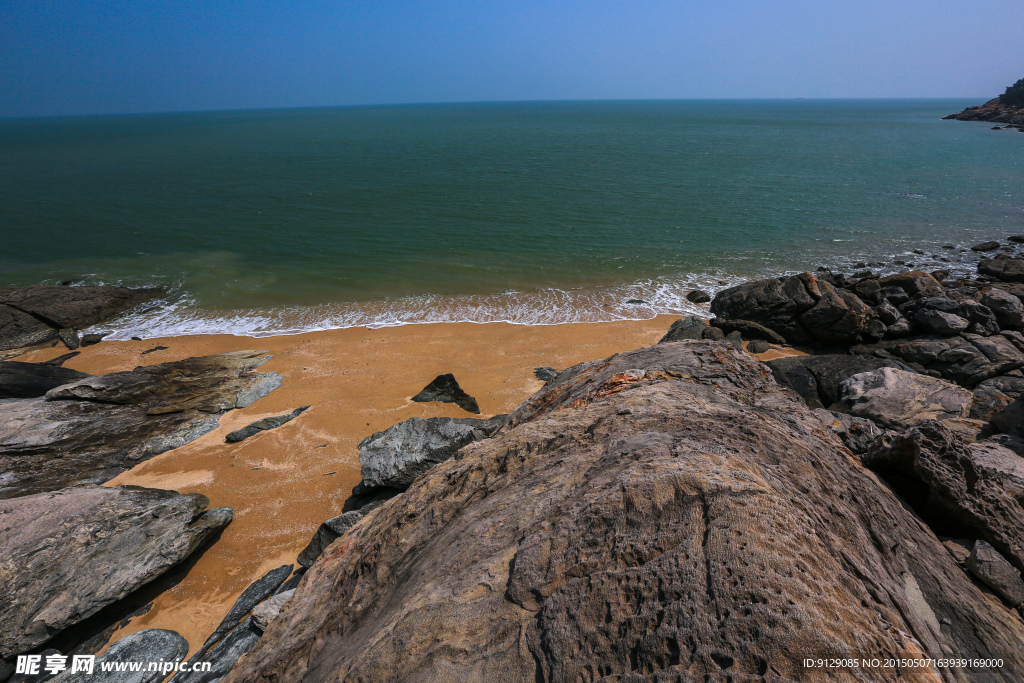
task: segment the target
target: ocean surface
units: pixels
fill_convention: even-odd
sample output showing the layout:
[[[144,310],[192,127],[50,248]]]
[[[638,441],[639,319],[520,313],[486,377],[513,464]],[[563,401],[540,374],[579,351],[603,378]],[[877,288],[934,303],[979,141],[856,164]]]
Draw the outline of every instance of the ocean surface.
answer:
[[[362,325],[375,326],[437,321],[505,321],[532,324],[648,318],[656,314],[699,311],[684,298],[695,286],[715,290],[742,280],[826,266],[848,271],[862,261],[883,272],[899,260],[930,268],[974,269],[970,252],[941,249],[1024,232],[1024,134],[939,118],[976,102],[965,100],[790,101],[664,101],[458,104],[0,120],[0,285],[62,282],[168,287],[162,306],[101,325],[115,338],[219,332],[260,335]]]

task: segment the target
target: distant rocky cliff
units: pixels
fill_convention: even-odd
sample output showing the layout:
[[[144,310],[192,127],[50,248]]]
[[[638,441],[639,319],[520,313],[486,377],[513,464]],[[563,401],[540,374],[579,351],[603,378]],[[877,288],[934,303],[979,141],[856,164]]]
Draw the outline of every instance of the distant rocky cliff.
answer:
[[[942,118],[966,121],[978,121],[1008,124],[1012,126],[1024,126],[1024,78],[1009,86],[1004,94],[990,100],[984,104],[967,108],[958,114],[952,114]]]

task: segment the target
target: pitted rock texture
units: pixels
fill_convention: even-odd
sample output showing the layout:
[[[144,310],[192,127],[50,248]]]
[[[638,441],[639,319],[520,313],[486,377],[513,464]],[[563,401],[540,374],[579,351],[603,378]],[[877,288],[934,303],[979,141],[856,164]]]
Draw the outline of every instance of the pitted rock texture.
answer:
[[[905,428],[925,419],[941,420],[967,417],[973,401],[972,392],[953,383],[929,376],[888,367],[857,374],[841,384],[841,400],[846,412],[858,417],[870,419],[884,426],[892,428]]]
[[[83,620],[179,564],[229,523],[232,516],[230,507],[205,511],[210,501],[203,495],[134,487],[83,486],[0,501],[0,596],[0,657],[9,658],[43,644],[60,631]]]
[[[937,657],[956,652],[1004,658],[1004,668],[984,672],[999,681],[1024,677],[1024,623],[981,593],[931,531],[837,441],[794,393],[776,386],[767,368],[725,343],[693,341],[662,344],[575,367],[519,407],[494,437],[465,446],[453,459],[436,466],[333,543],[312,567],[257,646],[229,675],[226,681],[626,681],[821,680],[820,672],[803,668],[803,656]],[[907,680],[971,680],[972,672],[904,671]],[[859,680],[893,680],[891,670],[863,669],[841,672]]]
[[[0,402],[0,499],[52,490],[74,484],[103,482],[146,459],[189,442],[216,428],[221,412],[247,406],[281,384],[281,375],[253,371],[270,358],[257,351],[243,351],[193,358],[83,379],[51,389],[44,398]]]

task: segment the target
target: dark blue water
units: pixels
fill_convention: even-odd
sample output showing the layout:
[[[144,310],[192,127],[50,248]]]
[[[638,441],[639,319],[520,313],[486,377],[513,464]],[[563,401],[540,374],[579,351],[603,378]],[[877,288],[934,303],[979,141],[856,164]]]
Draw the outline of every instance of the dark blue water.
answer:
[[[169,333],[224,331],[265,333],[337,326],[441,320],[509,320],[531,323],[625,318],[688,310],[682,295],[692,287],[825,265],[843,267],[859,261],[888,262],[920,246],[930,256],[946,243],[961,245],[1024,230],[1024,134],[939,118],[972,102],[930,101],[729,101],[536,103],[399,106],[0,121],[0,284],[76,281],[171,286],[173,306],[118,324],[121,334],[140,326]],[[625,305],[633,297],[651,305]]]

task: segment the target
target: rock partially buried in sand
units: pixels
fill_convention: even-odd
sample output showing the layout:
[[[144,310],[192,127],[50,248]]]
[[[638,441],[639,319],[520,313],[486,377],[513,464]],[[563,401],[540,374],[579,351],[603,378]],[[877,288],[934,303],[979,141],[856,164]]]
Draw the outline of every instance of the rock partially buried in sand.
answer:
[[[209,502],[206,496],[145,488],[85,486],[0,501],[0,596],[0,657],[9,658],[42,645],[57,633],[85,619],[183,561],[231,522],[231,508],[205,510]]]
[[[536,367],[534,370],[534,375],[537,379],[545,382],[549,382],[555,378],[560,373],[557,369],[549,367]]]
[[[289,564],[271,570],[244,590],[222,621],[204,643],[199,653],[200,655],[214,645],[225,635],[238,625],[241,620],[252,611],[254,607],[274,593],[277,588],[282,585],[291,573],[294,566]]]
[[[231,432],[225,437],[225,441],[229,443],[234,443],[242,441],[260,432],[276,428],[294,419],[311,406],[304,406],[294,410],[288,414],[264,418],[253,422],[246,426],[238,430]]]
[[[469,412],[479,414],[480,409],[475,398],[469,395],[460,387],[453,374],[448,373],[437,377],[411,400],[417,402],[439,402],[454,403]]]
[[[171,666],[185,657],[188,651],[188,643],[181,635],[174,631],[159,629],[148,629],[131,634],[114,643],[105,653],[95,660],[93,672],[89,673],[82,672],[72,673],[69,665],[68,670],[51,680],[55,683],[159,683],[172,671]],[[165,661],[168,665],[167,670],[149,670],[150,663],[163,664]],[[126,664],[125,670],[118,671],[115,666],[109,666],[117,663]],[[131,671],[131,665],[142,663],[140,671]]]

